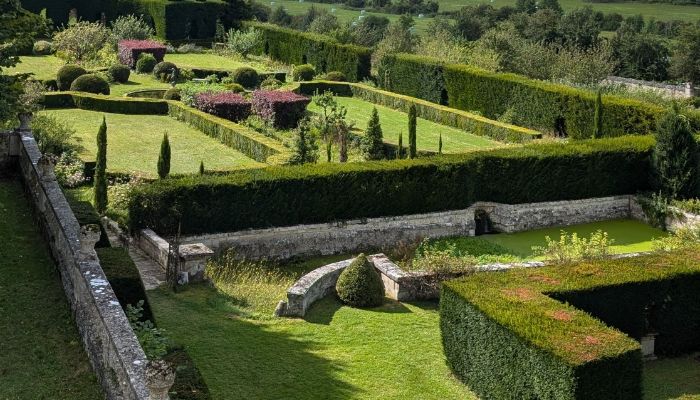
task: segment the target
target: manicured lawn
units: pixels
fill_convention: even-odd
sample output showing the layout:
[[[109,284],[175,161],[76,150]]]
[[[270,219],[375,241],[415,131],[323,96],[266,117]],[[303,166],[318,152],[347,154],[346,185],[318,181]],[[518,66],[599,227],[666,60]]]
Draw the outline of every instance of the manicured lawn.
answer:
[[[0,180],[0,240],[0,352],[0,399],[62,399],[91,400],[104,398],[82,347],[80,338],[71,316],[71,312],[65,296],[59,275],[33,219],[21,184],[14,180]]]
[[[33,73],[35,79],[44,80],[55,79],[57,71],[64,65],[67,63],[63,60],[53,56],[23,56],[19,58],[21,62],[14,67],[6,70],[6,74]]]
[[[439,135],[442,134],[443,144],[443,153],[456,153],[479,149],[497,147],[501,144],[485,137],[474,135],[458,129],[439,124],[419,118],[417,122],[417,147],[419,151],[424,150],[438,152]],[[403,133],[403,146],[408,147],[408,117],[406,113],[394,110],[390,108],[374,104],[360,99],[348,97],[336,97],[339,104],[348,109],[347,120],[355,122],[355,127],[364,131],[371,116],[373,107],[377,107],[384,137],[384,141],[397,145],[399,133]],[[319,108],[313,102],[308,106],[309,111],[320,112]]]
[[[151,74],[139,74],[134,71],[132,71],[129,78],[129,81],[123,84],[117,83],[110,83],[110,96],[122,96],[129,92],[148,89],[166,89],[171,87],[170,83],[165,83],[158,80]]]
[[[258,167],[262,165],[201,132],[167,116],[149,116],[114,114],[76,109],[67,109],[42,111],[72,125],[76,129],[86,159],[94,160],[96,152],[96,135],[103,117],[106,117],[108,129],[108,150],[107,165],[109,171],[120,172],[138,172],[152,177],[156,176],[156,167],[163,135],[168,134],[172,151],[171,166],[171,174],[195,173],[199,170],[200,161],[204,161],[207,170],[229,170],[243,168]]]
[[[193,54],[167,54],[165,60],[175,63],[178,67],[190,69],[194,68],[213,69],[234,70],[241,67],[251,67],[259,71],[264,71],[268,70],[267,66],[263,63],[256,60],[246,59],[246,60],[209,53]]]
[[[646,400],[665,400],[669,399],[688,400],[700,400],[700,356],[683,356],[676,358],[655,360],[644,364],[645,396]]]

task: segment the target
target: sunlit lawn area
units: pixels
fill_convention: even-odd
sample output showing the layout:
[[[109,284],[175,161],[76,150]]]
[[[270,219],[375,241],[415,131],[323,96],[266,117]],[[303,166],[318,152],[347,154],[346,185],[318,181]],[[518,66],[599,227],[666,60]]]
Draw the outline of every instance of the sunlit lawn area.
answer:
[[[20,182],[15,180],[0,180],[0,243],[0,346],[0,399],[60,399],[91,400],[104,398],[84,351],[65,296],[59,275],[34,221]]]
[[[93,161],[96,153],[96,136],[103,117],[106,117],[108,129],[108,150],[107,165],[109,171],[120,172],[138,172],[152,177],[156,176],[156,167],[163,135],[167,132],[172,150],[171,174],[196,173],[202,160],[207,170],[229,170],[243,168],[257,167],[262,165],[201,132],[167,116],[134,115],[114,114],[76,109],[48,110],[41,113],[52,115],[74,127],[78,135],[80,145],[84,147],[84,157]]]
[[[175,63],[178,67],[190,69],[195,68],[213,69],[234,70],[241,67],[251,67],[259,71],[264,71],[269,70],[265,63],[252,59],[242,59],[234,57],[230,57],[211,53],[202,53],[198,54],[192,53],[186,54],[167,54],[164,60]]]
[[[33,73],[34,79],[43,80],[55,79],[57,71],[67,62],[54,56],[23,56],[19,58],[21,62],[14,67],[3,71],[3,73],[11,74],[28,73]]]
[[[501,144],[483,136],[479,136],[454,128],[418,118],[417,123],[417,150],[438,152],[439,135],[442,134],[443,146],[443,153],[456,153],[499,146]],[[403,147],[408,146],[408,117],[406,113],[365,101],[361,99],[348,97],[336,97],[339,104],[347,108],[347,120],[355,122],[355,127],[364,132],[371,116],[372,110],[376,105],[379,115],[385,142],[397,145],[399,133],[403,133]],[[320,108],[312,103],[308,106],[309,111],[319,112]]]
[[[122,84],[118,83],[110,83],[110,96],[122,96],[127,93],[139,90],[154,89],[166,89],[171,87],[170,83],[158,81],[152,74],[139,74],[132,70],[128,82]]]

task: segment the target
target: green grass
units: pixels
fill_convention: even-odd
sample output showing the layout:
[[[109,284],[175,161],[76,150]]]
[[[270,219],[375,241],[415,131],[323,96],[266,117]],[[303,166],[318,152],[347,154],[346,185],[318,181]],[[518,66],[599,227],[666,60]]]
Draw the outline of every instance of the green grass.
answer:
[[[59,399],[92,400],[104,397],[89,364],[73,321],[58,273],[33,220],[22,186],[18,181],[0,180],[0,217],[4,221],[0,226],[0,302],[0,399]]]
[[[437,152],[438,148],[439,135],[442,134],[443,142],[443,153],[458,153],[472,150],[497,147],[501,144],[485,137],[474,135],[461,130],[418,118],[417,123],[417,150],[421,150]],[[361,99],[346,97],[336,97],[339,104],[348,109],[347,120],[355,122],[355,127],[363,132],[371,116],[373,107],[377,107],[378,112],[385,142],[397,145],[399,133],[403,133],[403,146],[408,147],[408,117],[406,113],[368,102]],[[309,111],[320,112],[319,108],[313,102],[308,106]]]
[[[64,65],[67,63],[63,60],[53,56],[21,56],[19,64],[12,68],[8,69],[2,72],[12,75],[13,74],[26,73],[33,73],[35,79],[44,80],[55,79],[57,71]]]
[[[209,53],[190,54],[167,54],[165,60],[174,63],[179,67],[189,69],[195,68],[210,69],[234,70],[241,67],[251,67],[259,71],[267,71],[269,67],[264,63],[256,60],[250,59],[243,60],[235,57],[230,57]]]
[[[127,93],[139,90],[152,89],[167,89],[171,87],[170,83],[165,83],[158,80],[151,74],[139,74],[132,70],[128,82],[122,84],[118,83],[110,83],[110,96],[123,96]]]
[[[84,158],[93,160],[96,153],[96,135],[104,115],[107,119],[108,133],[108,152],[107,161],[108,171],[117,172],[136,172],[152,177],[156,176],[156,167],[163,135],[168,132],[172,152],[171,165],[171,174],[196,173],[202,160],[207,170],[229,170],[243,168],[258,167],[262,165],[201,132],[167,116],[150,116],[115,114],[76,109],[66,110],[49,110],[41,112],[50,115],[73,126],[77,132],[80,145],[84,147]]]
[[[695,357],[691,356],[686,356],[670,359],[661,359],[645,363],[644,366],[645,397],[647,400],[660,399],[696,400],[700,399],[700,367],[700,358],[696,355]]]

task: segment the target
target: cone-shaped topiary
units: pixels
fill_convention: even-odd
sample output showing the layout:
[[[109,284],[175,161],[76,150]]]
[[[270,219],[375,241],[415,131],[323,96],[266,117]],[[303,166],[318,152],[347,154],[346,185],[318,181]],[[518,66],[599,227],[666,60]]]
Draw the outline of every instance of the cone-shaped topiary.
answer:
[[[96,163],[94,177],[94,203],[96,211],[101,214],[105,212],[108,203],[107,190],[106,165],[107,163],[107,128],[105,116],[103,117],[103,121],[99,129],[96,140],[97,142],[97,148]]]
[[[416,157],[417,153],[416,136],[417,118],[415,105],[412,104],[409,109],[408,116],[408,138],[409,144],[408,153],[408,157],[412,159]]]
[[[597,92],[595,105],[594,112],[594,127],[593,138],[599,138],[603,137],[603,113],[602,94],[600,88]]]
[[[161,146],[160,152],[157,164],[157,171],[160,178],[163,179],[169,175],[170,171],[171,153],[171,149],[167,133],[165,133],[162,141]]]
[[[341,274],[336,284],[336,290],[341,301],[346,304],[355,307],[375,307],[382,304],[384,296],[384,289],[382,281],[371,262],[368,260],[364,254],[360,254]]]
[[[384,150],[383,135],[377,109],[375,107],[372,112],[361,147],[364,157],[369,160],[379,160],[384,158]]]

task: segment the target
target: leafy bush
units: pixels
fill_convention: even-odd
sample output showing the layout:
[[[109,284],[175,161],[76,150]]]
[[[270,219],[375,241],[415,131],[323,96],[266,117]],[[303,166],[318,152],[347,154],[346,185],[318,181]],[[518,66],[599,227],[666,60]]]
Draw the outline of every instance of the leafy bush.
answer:
[[[589,239],[578,237],[577,232],[570,235],[562,231],[559,240],[552,240],[549,236],[545,236],[546,246],[536,246],[532,248],[534,254],[538,256],[543,256],[549,261],[559,264],[566,264],[576,261],[602,259],[610,256],[610,247],[615,241],[608,238],[607,232],[599,230],[591,234]]]
[[[68,150],[61,153],[56,162],[54,170],[57,181],[62,187],[69,188],[77,187],[85,182],[85,178],[84,174],[85,168],[85,164],[74,150]]]
[[[128,66],[133,69],[137,67],[137,63],[140,59],[142,54],[149,54],[154,58],[153,67],[158,62],[162,62],[166,52],[166,47],[157,42],[148,40],[123,40],[118,43],[118,55],[120,63]],[[152,68],[146,71],[138,71],[141,72],[151,72]]]
[[[272,123],[276,128],[283,129],[293,128],[297,126],[299,122],[306,112],[306,108],[310,102],[309,98],[291,92],[281,91],[269,91],[259,90],[252,93],[252,102],[253,112]]]
[[[340,275],[336,284],[336,289],[338,296],[342,302],[353,307],[375,307],[383,304],[384,294],[384,287],[381,279],[374,266],[367,258],[364,254],[360,254],[352,262],[349,266],[344,269]]]
[[[75,65],[66,65],[58,69],[56,82],[57,80],[58,89],[62,91],[69,90],[74,80],[83,75],[87,74],[87,71],[83,68],[79,66]]]
[[[201,93],[196,95],[194,103],[195,108],[213,115],[236,122],[246,119],[251,114],[251,103],[238,93],[222,92],[220,93]]]
[[[97,94],[110,95],[110,90],[109,83],[105,79],[100,76],[96,74],[85,74],[77,78],[71,85],[70,90],[75,91]]]
[[[177,101],[181,100],[181,92],[179,88],[170,88],[165,92],[164,96],[164,100],[177,100]]]
[[[33,46],[33,54],[38,55],[49,55],[53,53],[53,46],[51,42],[41,40],[36,42],[35,42]]]
[[[601,139],[565,144],[538,144],[412,160],[275,167],[252,171],[240,171],[220,176],[174,179],[143,186],[134,191],[129,208],[130,229],[137,230],[147,226],[162,234],[177,232],[177,221],[181,223],[182,233],[228,232],[251,228],[320,223],[343,220],[424,213],[467,208],[477,201],[490,201],[513,204],[610,196],[648,190],[648,177],[653,139],[649,137],[626,137],[613,139]],[[280,207],[280,203],[289,205],[289,199],[294,199],[294,207]],[[196,127],[207,133],[205,124],[197,123]],[[511,189],[517,181],[517,192]],[[178,210],[177,220],[172,210]]]
[[[228,49],[243,56],[244,58],[247,57],[250,52],[259,47],[263,39],[262,32],[254,27],[250,27],[245,30],[236,30],[232,29],[227,33],[226,37]]]
[[[53,36],[53,45],[58,55],[70,62],[88,62],[98,57],[99,51],[103,49],[110,39],[111,33],[107,28],[98,22],[81,21],[67,27]]]
[[[65,152],[72,150],[77,150],[76,139],[77,132],[70,126],[50,115],[37,115],[32,119],[31,124],[33,134],[35,139],[42,154],[47,154],[59,156]]]
[[[235,82],[239,84],[245,88],[253,88],[257,86],[259,79],[257,71],[255,69],[248,67],[240,67],[233,72],[232,77]]]
[[[339,71],[331,71],[327,73],[318,78],[321,80],[324,80],[338,82],[346,82],[347,80],[345,74]]]
[[[166,336],[165,330],[157,328],[151,320],[144,320],[143,313],[143,308],[144,301],[140,300],[136,305],[128,304],[126,309],[126,313],[132,329],[142,347],[147,358],[151,360],[163,358],[167,354],[168,350],[172,343],[170,339]]]
[[[293,73],[293,81],[312,81],[316,72],[313,66],[309,64],[300,65],[294,66]]]
[[[680,209],[689,213],[696,214],[700,214],[700,199],[694,198],[695,199],[679,200],[673,201],[672,205]]]
[[[280,88],[283,84],[282,82],[271,76],[270,76],[266,78],[260,83],[260,88],[264,90],[275,90]]]
[[[153,73],[156,78],[157,79],[163,82],[168,82],[172,80],[173,74],[176,74],[178,70],[177,66],[173,63],[165,61],[163,61],[156,64],[153,69]]]
[[[155,34],[151,27],[142,17],[134,15],[122,15],[112,22],[111,27],[113,42],[117,45],[120,41],[127,40],[144,40],[149,39]]]
[[[108,68],[108,73],[114,82],[123,83],[128,82],[130,75],[130,69],[126,65],[120,64],[114,64]]]
[[[156,58],[152,54],[148,53],[141,53],[136,64],[136,71],[139,73],[151,73],[154,69],[157,63]]]

